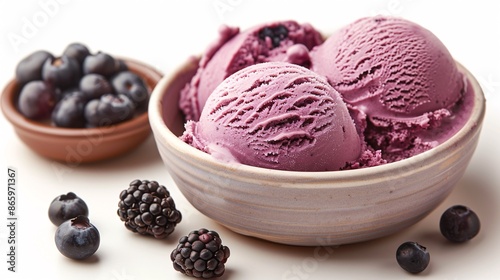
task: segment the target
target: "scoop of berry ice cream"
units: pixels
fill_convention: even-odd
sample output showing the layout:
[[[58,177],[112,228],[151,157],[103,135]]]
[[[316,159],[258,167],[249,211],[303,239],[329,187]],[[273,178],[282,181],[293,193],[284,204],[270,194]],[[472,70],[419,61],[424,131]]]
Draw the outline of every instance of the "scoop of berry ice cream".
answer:
[[[451,55],[442,42],[430,31],[408,20],[392,17],[377,16],[359,19],[334,33],[320,46],[311,51],[312,70],[326,77],[332,86],[339,91],[343,99],[353,111],[359,111],[366,116],[365,136],[368,143],[376,149],[380,149],[390,161],[401,159],[430,149],[440,143],[435,136],[439,131],[442,122],[452,117],[454,108],[462,98],[465,87],[464,78]]]
[[[326,171],[339,170],[360,156],[361,145],[359,136],[345,104],[338,93],[328,83],[324,77],[320,76],[304,67],[284,62],[268,62],[253,65],[240,70],[223,81],[210,96],[198,122],[190,121],[186,124],[186,130],[181,138],[193,146],[223,161],[230,161],[260,167],[283,170],[304,171]]]
[[[238,28],[222,26],[219,31],[219,39],[206,49],[201,59],[197,73],[181,92],[180,107],[188,120],[198,120],[206,101],[214,89],[226,78],[237,71],[254,64],[272,61],[284,61],[310,67],[309,50],[323,42],[321,34],[308,24],[300,24],[294,21],[282,21],[258,25],[241,32]]]

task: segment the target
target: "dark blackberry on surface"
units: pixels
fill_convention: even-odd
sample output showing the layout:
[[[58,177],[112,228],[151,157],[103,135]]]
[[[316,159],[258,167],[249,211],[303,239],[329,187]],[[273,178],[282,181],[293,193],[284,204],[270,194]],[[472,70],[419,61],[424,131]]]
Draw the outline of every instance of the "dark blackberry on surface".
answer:
[[[222,245],[222,241],[218,233],[204,228],[192,231],[186,236],[180,237],[178,246],[171,252],[171,259],[173,262],[174,269],[188,276],[207,279],[222,276],[225,271],[225,264],[230,255],[230,249],[226,246]]]
[[[273,49],[274,48],[278,47],[283,40],[288,37],[288,30],[285,26],[280,24],[281,25],[279,25],[275,27],[266,27],[261,30],[260,30],[258,35],[260,40],[266,40],[267,37],[271,40],[272,44]]]
[[[40,50],[32,53],[24,58],[17,64],[15,72],[16,76],[16,80],[22,85],[23,85],[31,81],[42,80],[42,68],[44,64],[47,59],[52,59],[55,57],[47,51]]]
[[[174,231],[175,227],[182,219],[181,213],[176,209],[174,201],[169,192],[164,186],[155,181],[143,180],[133,180],[130,184],[128,189],[124,190],[120,193],[117,213],[121,220],[125,223],[125,227],[133,232],[141,234],[154,236],[155,238],[162,239],[169,235]]]
[[[459,243],[467,241],[475,237],[479,233],[480,229],[480,222],[479,218],[476,213],[466,206],[460,205],[456,205],[447,209],[442,215],[440,219],[440,230],[443,236],[450,241]]]
[[[72,259],[81,260],[85,259],[93,255],[99,247],[100,243],[100,236],[99,232],[95,226],[91,224],[88,218],[84,216],[78,216],[74,218],[63,222],[58,228],[55,233],[55,243],[58,250],[65,256]]]
[[[410,273],[415,274],[419,273],[425,270],[429,264],[430,260],[430,255],[426,248],[416,242],[409,241],[404,243],[399,246],[396,252],[396,258],[399,265],[405,270]]]
[[[54,198],[49,207],[48,214],[49,218],[54,225],[59,226],[64,222],[70,219],[74,218],[78,216],[88,216],[89,211],[87,206],[83,199],[82,199],[72,192],[68,192],[67,194],[63,194],[58,196]]]

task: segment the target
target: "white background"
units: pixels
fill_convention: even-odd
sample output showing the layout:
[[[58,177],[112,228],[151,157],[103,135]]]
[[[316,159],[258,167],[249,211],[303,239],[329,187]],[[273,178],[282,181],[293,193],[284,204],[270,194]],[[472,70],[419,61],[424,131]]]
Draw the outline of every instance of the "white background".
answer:
[[[64,0],[14,1],[0,0],[0,86],[4,87],[13,76],[16,63],[27,54],[42,48],[59,55],[67,44],[77,41],[87,44],[93,52],[99,50],[144,61],[165,73],[171,72],[190,55],[201,53],[216,36],[218,27],[224,23],[246,28],[258,23],[283,19],[294,19],[300,22],[309,22],[326,34],[361,17],[382,14],[400,16],[416,22],[431,30],[443,41],[454,57],[468,68],[482,84],[487,100],[487,112],[479,145],[468,169],[452,194],[440,207],[419,223],[397,234],[373,241],[333,248],[294,247],[275,244],[239,235],[228,230],[197,212],[179,192],[163,166],[151,137],[136,150],[122,157],[96,164],[70,167],[39,157],[30,150],[18,139],[9,123],[0,115],[2,161],[0,171],[0,279],[89,279],[100,280],[165,279],[189,279],[173,269],[169,256],[179,237],[194,229],[205,227],[219,231],[225,244],[233,250],[223,279],[409,279],[415,277],[402,270],[395,261],[395,250],[403,241],[414,240],[427,247],[431,255],[431,265],[419,277],[430,279],[492,279],[500,274],[500,171],[500,150],[498,146],[500,115],[500,55],[500,6],[497,1],[415,1],[393,0],[371,1],[260,1],[238,0],[172,1],[88,1]],[[119,193],[135,178],[156,180],[169,189],[184,217],[171,237],[165,240],[156,240],[134,234],[126,230],[116,214]],[[101,232],[101,246],[95,256],[83,263],[67,259],[57,251],[53,239],[55,228],[47,218],[47,209],[53,197],[73,190],[86,201],[90,209],[90,219]],[[482,222],[481,233],[467,244],[455,245],[448,243],[439,234],[438,223],[441,213],[452,204],[466,204],[477,212]],[[16,237],[18,242],[16,274],[7,271],[7,166],[12,166],[18,169],[18,228]]]

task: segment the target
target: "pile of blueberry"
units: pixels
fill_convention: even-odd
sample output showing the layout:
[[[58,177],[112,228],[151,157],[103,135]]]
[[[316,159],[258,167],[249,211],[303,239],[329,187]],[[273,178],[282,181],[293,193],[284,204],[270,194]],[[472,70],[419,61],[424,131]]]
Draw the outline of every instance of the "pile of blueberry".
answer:
[[[16,67],[16,79],[21,87],[18,102],[18,109],[25,117],[35,120],[51,119],[53,126],[70,128],[100,127],[115,124],[131,119],[137,114],[146,110],[149,98],[149,91],[143,79],[128,69],[124,61],[103,52],[91,53],[87,47],[80,43],[72,43],[67,46],[60,57],[56,57],[49,52],[42,50],[36,51],[21,60]]]
[[[439,224],[441,233],[446,239],[454,243],[463,243],[473,238],[479,233],[480,227],[480,220],[476,213],[466,206],[460,205],[456,205],[447,209],[441,216]],[[399,246],[396,252],[396,259],[399,265],[405,270],[414,274],[420,273],[426,269],[430,262],[430,255],[426,247],[423,246],[416,242],[408,241]]]
[[[97,250],[100,244],[100,234],[96,227],[89,221],[88,216],[89,210],[85,202],[73,192],[57,196],[50,204],[48,214],[52,223],[58,227],[55,234],[55,244],[59,251],[65,256],[72,259],[80,260],[85,259],[93,255]]]

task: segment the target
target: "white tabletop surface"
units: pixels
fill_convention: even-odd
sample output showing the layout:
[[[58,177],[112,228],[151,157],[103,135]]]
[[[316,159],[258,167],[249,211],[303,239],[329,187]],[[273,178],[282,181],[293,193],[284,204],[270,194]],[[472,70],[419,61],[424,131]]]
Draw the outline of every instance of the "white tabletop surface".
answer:
[[[500,274],[500,171],[500,150],[496,139],[499,135],[500,111],[500,20],[500,5],[498,1],[417,1],[394,0],[374,1],[261,1],[239,0],[172,1],[80,1],[64,0],[11,1],[0,0],[0,84],[3,88],[12,77],[16,63],[27,54],[39,49],[46,49],[58,55],[68,43],[78,41],[87,44],[93,52],[98,50],[142,60],[165,73],[172,71],[190,55],[201,53],[217,34],[217,28],[224,23],[245,28],[254,24],[282,19],[294,19],[300,22],[309,22],[326,34],[360,17],[381,14],[401,16],[427,27],[441,39],[455,58],[468,68],[482,84],[487,100],[487,111],[480,141],[469,167],[448,199],[421,222],[399,233],[377,240],[332,248],[294,247],[270,243],[234,233],[201,214],[191,206],[178,190],[161,162],[152,136],[136,150],[122,157],[101,163],[71,167],[40,157],[21,142],[4,116],[0,114],[1,139],[0,194],[0,279],[91,279],[100,280],[165,279],[189,279],[173,269],[169,256],[180,236],[201,227],[217,230],[232,253],[227,263],[224,279],[408,279],[415,277],[400,269],[395,259],[395,250],[403,241],[414,240],[427,247],[431,255],[431,265],[419,276],[428,279],[492,279]],[[169,189],[183,215],[183,220],[169,239],[156,241],[127,231],[116,214],[119,193],[135,178],[159,181]],[[95,256],[84,262],[73,261],[61,255],[54,244],[54,228],[47,216],[47,210],[52,198],[69,191],[75,192],[86,201],[90,209],[90,219],[101,232],[101,245]],[[478,236],[465,244],[456,245],[446,242],[439,232],[438,223],[441,213],[453,204],[464,204],[477,211],[483,225]],[[7,167],[17,168],[17,249],[15,274],[7,270],[9,230],[7,226]]]

